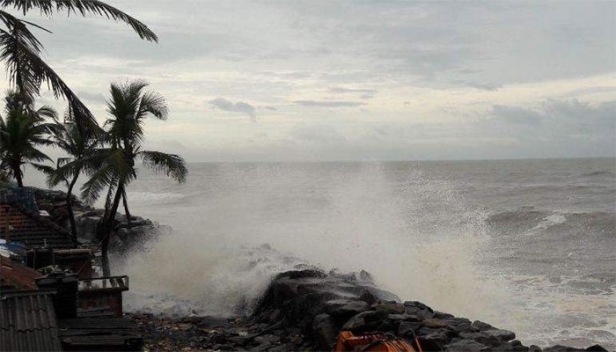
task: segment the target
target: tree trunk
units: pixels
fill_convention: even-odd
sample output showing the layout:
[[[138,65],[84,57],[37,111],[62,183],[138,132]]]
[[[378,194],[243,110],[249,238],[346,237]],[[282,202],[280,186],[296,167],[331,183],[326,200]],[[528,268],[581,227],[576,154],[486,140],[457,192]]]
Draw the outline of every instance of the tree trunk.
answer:
[[[67,204],[67,207],[69,218],[71,229],[71,235],[72,237],[76,242],[77,238],[77,234],[76,225],[72,204],[72,191],[75,185],[79,175],[78,171],[77,174],[76,174],[71,182],[68,187],[66,200]]]
[[[20,165],[17,165],[19,166],[13,168],[14,176],[16,181],[19,188],[23,188],[23,174],[22,176]]]
[[[125,213],[127,221],[127,225],[129,233],[130,234],[132,234],[131,217],[128,206],[126,194],[124,191],[122,197],[123,202],[124,210],[125,208]]]
[[[103,235],[101,243],[102,266],[103,268],[103,276],[110,276],[111,274],[109,263],[108,252],[108,248],[111,234],[112,234],[114,226],[116,216],[120,201],[122,197],[124,186],[121,182],[117,188],[113,203],[109,211],[108,215],[104,217],[103,226]]]

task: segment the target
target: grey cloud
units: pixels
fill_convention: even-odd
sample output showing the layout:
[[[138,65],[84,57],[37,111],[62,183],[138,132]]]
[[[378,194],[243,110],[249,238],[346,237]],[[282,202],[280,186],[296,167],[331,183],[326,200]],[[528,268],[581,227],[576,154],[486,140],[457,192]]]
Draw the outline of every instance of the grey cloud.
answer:
[[[345,101],[326,101],[304,100],[293,101],[294,104],[309,107],[318,107],[333,108],[356,107],[361,106],[365,106],[366,104],[361,102]]]
[[[616,101],[609,101],[597,104],[592,104],[574,99],[572,100],[547,100],[536,110],[519,107],[495,105],[489,113],[490,118],[481,121],[481,132],[497,137],[507,137],[522,141],[530,149],[534,148],[543,152],[550,150],[552,154],[562,157],[571,155],[559,153],[557,148],[565,148],[574,151],[576,147],[587,156],[615,156],[616,150]]]
[[[525,125],[536,125],[540,124],[543,118],[539,113],[525,108],[508,106],[504,105],[494,105],[492,108],[491,115],[496,119],[509,123]]]
[[[334,88],[330,88],[330,92],[338,94],[359,94],[360,99],[370,99],[374,97],[377,93],[377,91],[372,89],[355,89],[340,87],[332,87]]]
[[[235,102],[235,103],[224,98],[219,97],[208,102],[211,104],[211,105],[221,110],[225,111],[242,113],[248,115],[251,119],[251,120],[256,122],[256,116],[255,111],[256,111],[255,107],[247,103],[241,101]]]
[[[466,85],[470,87],[475,88],[480,90],[491,91],[497,91],[497,90],[502,88],[503,86],[499,84],[483,83],[485,84],[477,83],[467,83]]]

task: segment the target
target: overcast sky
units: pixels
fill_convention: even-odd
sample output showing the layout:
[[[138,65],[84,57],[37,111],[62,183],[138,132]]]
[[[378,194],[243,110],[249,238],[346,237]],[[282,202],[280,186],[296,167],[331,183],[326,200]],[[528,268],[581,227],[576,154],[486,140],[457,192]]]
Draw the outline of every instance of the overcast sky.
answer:
[[[171,109],[169,121],[149,121],[146,127],[149,148],[178,153],[190,161],[293,161],[469,159],[616,156],[616,1],[487,2],[325,1],[298,1],[108,0],[112,4],[145,22],[160,38],[159,44],[140,41],[128,26],[103,19],[58,15],[47,21],[33,13],[27,17],[54,32],[39,34],[46,47],[45,58],[103,122],[110,82],[141,78],[166,97]]]

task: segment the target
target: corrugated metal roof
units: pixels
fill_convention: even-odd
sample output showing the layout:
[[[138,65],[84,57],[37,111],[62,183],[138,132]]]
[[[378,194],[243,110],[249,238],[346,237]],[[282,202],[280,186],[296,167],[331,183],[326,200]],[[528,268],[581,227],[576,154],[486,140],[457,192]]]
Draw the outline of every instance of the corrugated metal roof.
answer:
[[[0,351],[61,351],[62,347],[58,335],[57,323],[52,301],[49,292],[39,291],[23,291],[13,293],[3,294],[0,298]]]
[[[63,249],[76,248],[77,244],[66,231],[66,230],[51,221],[40,216],[36,213],[11,203],[0,203],[0,238],[6,239],[6,233],[8,228],[9,240],[15,242],[20,242],[31,248],[44,248]]]
[[[37,288],[35,281],[36,278],[43,276],[42,274],[30,268],[17,263],[4,256],[0,256],[0,294],[8,290],[36,290]]]

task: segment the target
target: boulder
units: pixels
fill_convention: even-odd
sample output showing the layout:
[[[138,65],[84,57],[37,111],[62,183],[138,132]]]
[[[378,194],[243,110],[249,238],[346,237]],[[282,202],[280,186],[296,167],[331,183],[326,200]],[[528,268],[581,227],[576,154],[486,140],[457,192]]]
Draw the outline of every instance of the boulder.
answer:
[[[452,343],[445,346],[445,351],[448,352],[487,352],[491,350],[489,347],[475,341],[463,339]]]
[[[317,347],[321,350],[331,350],[333,345],[336,340],[338,332],[338,328],[334,322],[331,316],[327,314],[320,314],[315,317],[312,326],[312,331],[314,340]]]

